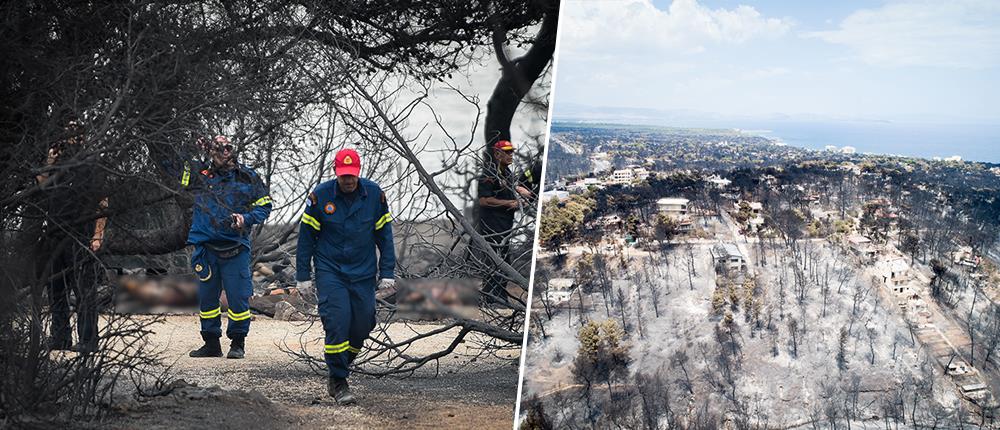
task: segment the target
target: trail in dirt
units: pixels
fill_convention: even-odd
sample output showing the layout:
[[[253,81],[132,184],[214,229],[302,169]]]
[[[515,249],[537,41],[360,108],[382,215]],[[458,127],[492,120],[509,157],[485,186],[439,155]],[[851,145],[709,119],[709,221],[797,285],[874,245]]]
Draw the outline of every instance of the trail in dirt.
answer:
[[[352,388],[360,398],[358,406],[340,407],[326,393],[326,377],[301,364],[293,364],[291,358],[279,350],[277,344],[286,341],[291,345],[298,345],[300,329],[291,323],[259,317],[251,324],[251,333],[247,340],[247,357],[242,360],[191,358],[186,354],[200,345],[197,316],[171,316],[155,329],[152,342],[163,350],[173,376],[198,385],[142,404],[125,404],[107,425],[113,428],[180,428],[203,429],[209,423],[215,428],[244,430],[248,428],[369,428],[378,427],[511,429],[518,368],[509,361],[495,358],[480,358],[473,362],[461,356],[453,355],[441,360],[439,366],[429,365],[409,378],[378,378],[355,376],[351,378]],[[435,351],[452,339],[448,336],[438,336],[414,346],[409,352],[417,354]],[[309,330],[306,339],[321,338],[322,330],[317,324]],[[394,324],[389,330],[407,330],[401,325]],[[418,326],[429,330],[437,326]],[[209,389],[216,384],[220,389]]]

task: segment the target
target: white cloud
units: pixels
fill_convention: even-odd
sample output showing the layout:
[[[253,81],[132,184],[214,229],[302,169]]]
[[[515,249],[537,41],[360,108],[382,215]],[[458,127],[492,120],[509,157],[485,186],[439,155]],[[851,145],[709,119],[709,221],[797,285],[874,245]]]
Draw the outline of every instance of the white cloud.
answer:
[[[787,33],[792,23],[785,19],[763,17],[755,8],[741,5],[731,9],[711,9],[699,4],[697,0],[674,0],[667,10],[659,10],[648,0],[623,0],[592,2],[575,1],[564,3],[565,8],[561,33],[561,51],[579,58],[587,58],[608,53],[650,55],[665,51],[693,53],[704,51],[710,44],[740,44],[755,38],[774,38]]]
[[[806,33],[806,37],[814,37],[828,42],[847,46],[863,61],[870,64],[884,66],[935,66],[969,68],[984,68],[1000,65],[1000,3],[992,0],[920,1],[909,0],[889,4],[880,8],[860,10],[850,15],[841,22],[837,30]]]

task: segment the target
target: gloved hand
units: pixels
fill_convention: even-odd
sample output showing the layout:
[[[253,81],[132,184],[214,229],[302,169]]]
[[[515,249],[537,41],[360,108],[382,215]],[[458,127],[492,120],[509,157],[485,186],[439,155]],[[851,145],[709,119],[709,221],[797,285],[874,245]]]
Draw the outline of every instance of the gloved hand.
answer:
[[[387,278],[383,278],[377,283],[376,288],[376,298],[380,300],[387,300],[396,294],[397,292],[395,285],[395,279]]]
[[[393,278],[382,278],[377,285],[377,289],[379,290],[383,290],[395,287],[395,279]]]
[[[312,279],[306,281],[300,281],[296,283],[296,288],[302,298],[308,301],[315,301],[316,297],[316,293]]]

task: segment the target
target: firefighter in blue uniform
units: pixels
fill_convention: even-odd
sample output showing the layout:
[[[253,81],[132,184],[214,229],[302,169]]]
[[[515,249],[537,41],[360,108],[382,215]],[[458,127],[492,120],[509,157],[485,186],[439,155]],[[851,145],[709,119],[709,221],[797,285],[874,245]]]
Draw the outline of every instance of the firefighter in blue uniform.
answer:
[[[220,303],[221,291],[226,291],[228,308],[225,313],[229,320],[226,335],[232,341],[227,358],[242,359],[245,353],[245,338],[249,332],[250,320],[249,299],[252,294],[250,267],[250,233],[253,226],[263,223],[271,213],[272,203],[267,188],[258,174],[250,168],[236,162],[234,147],[224,135],[209,141],[200,140],[199,145],[210,154],[211,162],[198,171],[191,162],[185,163],[180,184],[194,193],[193,219],[186,243],[195,247],[190,262],[200,281],[198,296],[199,300],[201,333],[205,345],[189,353],[191,357],[221,357],[222,313]]]
[[[394,287],[395,257],[391,224],[392,219],[384,193],[376,183],[359,177],[361,160],[355,150],[343,149],[336,154],[334,165],[336,179],[319,184],[309,196],[301,222],[297,247],[296,276],[300,290],[309,294],[314,278],[318,307],[325,333],[325,359],[329,371],[328,392],[341,406],[357,402],[348,385],[349,366],[361,350],[364,342],[376,324],[375,290]],[[315,261],[315,279],[311,272]]]

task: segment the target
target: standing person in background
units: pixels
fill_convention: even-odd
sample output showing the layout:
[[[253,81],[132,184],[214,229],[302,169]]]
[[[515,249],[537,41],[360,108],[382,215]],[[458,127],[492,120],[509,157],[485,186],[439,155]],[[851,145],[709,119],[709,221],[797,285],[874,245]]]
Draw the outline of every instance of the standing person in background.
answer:
[[[361,351],[365,341],[376,324],[375,290],[394,287],[395,256],[390,213],[385,194],[376,182],[360,177],[361,158],[353,149],[343,149],[336,154],[334,165],[335,179],[321,183],[309,195],[301,221],[297,248],[296,275],[299,291],[309,294],[313,289],[312,282],[314,278],[319,312],[325,333],[325,345],[324,356],[329,370],[328,393],[341,405],[354,404],[357,400],[348,385],[349,366]],[[315,279],[311,271],[315,262]]]
[[[509,237],[513,228],[515,213],[522,207],[517,194],[530,196],[530,191],[514,182],[510,168],[515,149],[512,143],[506,140],[499,140],[493,146],[493,158],[496,162],[487,164],[484,175],[479,178],[477,191],[480,208],[480,233],[491,244],[491,248],[500,255],[503,260],[509,263]],[[485,276],[482,290],[484,303],[509,303],[508,294],[506,290],[507,279],[499,270],[495,269]]]
[[[49,149],[44,172],[36,176],[36,180],[43,192],[43,207],[45,211],[42,238],[49,259],[47,263],[50,275],[48,287],[51,303],[50,349],[55,350],[72,350],[82,353],[92,353],[98,349],[97,283],[100,279],[101,264],[96,255],[102,247],[107,218],[99,215],[108,205],[106,182],[100,168],[89,157],[84,144],[85,129],[75,119],[70,121],[64,129],[65,136]],[[73,345],[70,324],[70,295],[71,291],[76,299],[78,344]]]
[[[524,171],[519,178],[518,183],[517,191],[520,196],[529,201],[535,201],[540,193],[542,177],[542,163],[538,160],[533,160],[529,168]]]
[[[227,358],[240,359],[245,356],[245,339],[249,332],[250,320],[249,299],[252,294],[250,267],[251,233],[252,227],[265,221],[271,212],[272,202],[267,188],[258,174],[252,169],[236,162],[235,149],[226,136],[217,136],[212,141],[199,140],[199,144],[209,155],[211,162],[198,172],[193,174],[190,162],[186,163],[181,178],[181,185],[194,191],[195,195],[192,222],[186,243],[194,246],[191,264],[200,281],[198,293],[201,333],[204,345],[190,353],[190,357],[221,357],[221,317],[220,294],[225,289],[228,304],[227,315],[228,319],[227,336],[232,341]]]

